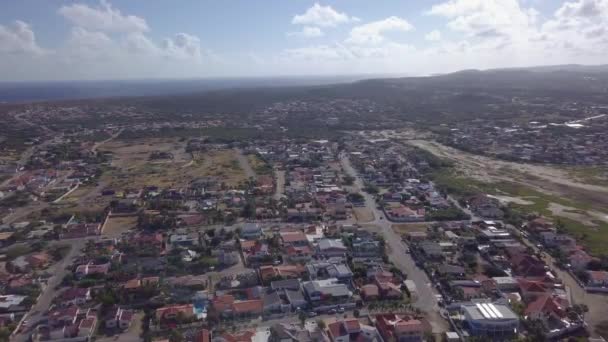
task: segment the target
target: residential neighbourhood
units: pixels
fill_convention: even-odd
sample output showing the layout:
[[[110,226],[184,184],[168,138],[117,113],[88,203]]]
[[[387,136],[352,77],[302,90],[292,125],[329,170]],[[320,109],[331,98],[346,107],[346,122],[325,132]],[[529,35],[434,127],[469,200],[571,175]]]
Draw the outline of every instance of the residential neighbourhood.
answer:
[[[355,132],[336,139],[252,139],[238,143],[199,138],[177,139],[136,139],[138,148],[120,138],[125,127],[111,126],[85,135],[100,134],[105,138],[96,144],[79,135],[58,136],[35,147],[15,175],[3,183],[0,191],[17,206],[3,206],[4,219],[0,231],[2,254],[0,306],[3,330],[15,341],[86,341],[90,340],[159,341],[442,341],[498,339],[555,340],[586,336],[593,303],[577,291],[598,295],[608,292],[608,269],[604,259],[585,246],[579,237],[570,235],[559,220],[539,214],[514,217],[513,210],[491,191],[458,192],[440,177],[449,163],[386,132]],[[292,104],[275,105],[267,114],[292,108]]]

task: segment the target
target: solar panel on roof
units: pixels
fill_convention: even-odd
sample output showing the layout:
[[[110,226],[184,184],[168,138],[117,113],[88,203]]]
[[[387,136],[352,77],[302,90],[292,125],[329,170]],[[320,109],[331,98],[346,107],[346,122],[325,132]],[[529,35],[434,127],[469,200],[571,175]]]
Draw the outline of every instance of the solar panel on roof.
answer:
[[[491,319],[495,319],[498,318],[495,314],[491,309],[487,303],[481,303],[482,307],[484,307],[490,316]]]
[[[479,311],[481,312],[485,319],[487,319],[491,318],[491,317],[484,307],[481,304],[477,303],[475,304]]]
[[[498,318],[502,318],[504,317],[500,311],[498,310],[494,304],[491,303],[487,305],[490,307],[490,308],[495,314]]]

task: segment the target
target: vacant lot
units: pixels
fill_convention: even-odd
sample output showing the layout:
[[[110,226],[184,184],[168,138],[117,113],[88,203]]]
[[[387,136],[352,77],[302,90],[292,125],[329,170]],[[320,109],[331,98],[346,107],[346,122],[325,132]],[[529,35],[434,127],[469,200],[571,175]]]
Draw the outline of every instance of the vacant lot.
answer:
[[[422,222],[420,223],[411,223],[393,224],[392,227],[393,230],[400,235],[403,235],[407,233],[414,232],[426,232],[430,225],[431,224]]]
[[[484,182],[472,177],[464,175],[456,170],[447,170],[435,173],[434,180],[439,186],[458,196],[466,196],[475,193],[486,193],[505,200],[513,211],[524,214],[529,213],[536,213],[563,223],[565,229],[580,241],[592,254],[599,255],[607,253],[605,247],[608,243],[608,210],[605,208],[597,210],[597,205],[592,198],[586,198],[567,193],[555,192],[520,182],[515,178],[511,181],[502,180],[493,182]],[[579,189],[574,191],[581,191],[580,195],[587,191]]]
[[[250,165],[254,172],[258,175],[271,175],[273,170],[271,166],[259,157],[258,155],[254,154],[248,154],[247,157]]]
[[[374,220],[374,215],[371,211],[371,210],[366,207],[354,207],[353,209],[353,213],[359,223],[365,223],[370,222]]]
[[[246,179],[245,173],[240,166],[237,158],[236,151],[229,149],[190,154],[185,152],[185,143],[175,139],[133,139],[125,141],[116,140],[101,146],[100,151],[109,151],[113,152],[112,168],[101,177],[101,182],[114,189],[139,188],[146,186],[158,186],[162,188],[171,187],[185,187],[194,179],[201,177],[216,177],[218,181],[229,187],[236,187]],[[153,153],[164,153],[172,156],[172,158],[160,159],[150,159]]]
[[[122,233],[130,230],[136,228],[138,219],[136,215],[131,216],[116,216],[110,217],[104,227],[102,234],[107,237],[119,237]]]

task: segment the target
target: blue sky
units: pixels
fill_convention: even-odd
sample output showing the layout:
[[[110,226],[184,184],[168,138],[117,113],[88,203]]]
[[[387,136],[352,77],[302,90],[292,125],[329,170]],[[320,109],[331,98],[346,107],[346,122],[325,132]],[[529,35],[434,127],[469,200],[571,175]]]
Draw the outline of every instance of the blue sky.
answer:
[[[0,2],[0,81],[23,80],[175,78],[304,75],[368,74],[422,75],[468,68],[488,68],[567,63],[597,64],[606,62],[608,36],[608,0],[435,0],[417,1],[395,0],[346,0],[324,1],[286,0],[229,0],[217,1],[195,0],[19,0]]]

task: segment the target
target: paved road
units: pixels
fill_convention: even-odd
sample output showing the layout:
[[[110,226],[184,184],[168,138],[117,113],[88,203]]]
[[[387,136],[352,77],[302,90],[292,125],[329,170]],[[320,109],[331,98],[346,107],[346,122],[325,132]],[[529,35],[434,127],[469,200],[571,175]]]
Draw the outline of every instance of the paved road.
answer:
[[[80,239],[72,239],[67,241],[72,247],[64,259],[58,263],[50,267],[47,272],[54,275],[48,280],[47,285],[35,305],[33,305],[30,311],[25,315],[24,320],[28,320],[28,327],[23,333],[17,334],[11,337],[11,341],[17,342],[28,341],[29,335],[33,332],[29,329],[39,321],[44,318],[44,315],[49,309],[53,300],[56,296],[57,292],[56,288],[70,271],[66,268],[71,265],[74,258],[80,254],[88,239],[96,239],[94,238],[82,238]],[[65,243],[66,241],[58,242],[59,245]]]
[[[416,285],[418,293],[418,299],[413,305],[417,308],[426,313],[433,329],[433,333],[441,333],[449,330],[449,324],[439,315],[439,307],[435,296],[437,293],[430,284],[430,280],[424,271],[417,267],[410,254],[406,253],[407,247],[403,242],[401,236],[392,229],[392,224],[384,218],[384,213],[376,208],[376,204],[374,198],[369,194],[362,191],[364,186],[363,182],[354,169],[347,157],[341,157],[341,163],[346,173],[355,178],[354,185],[365,198],[367,208],[373,212],[375,220],[364,225],[374,225],[380,227],[388,248],[389,259],[401,270],[407,275],[407,278],[413,280]]]
[[[571,304],[586,304],[590,311],[585,316],[585,320],[589,327],[589,331],[593,337],[601,337],[595,330],[595,326],[600,323],[604,323],[608,322],[608,295],[599,293],[589,293],[566,271],[557,266],[556,260],[547,253],[543,252],[532,242],[526,239],[522,240],[535,251],[541,253],[543,261],[552,269],[563,282],[567,290]],[[603,335],[602,338],[608,338],[608,335]]]

